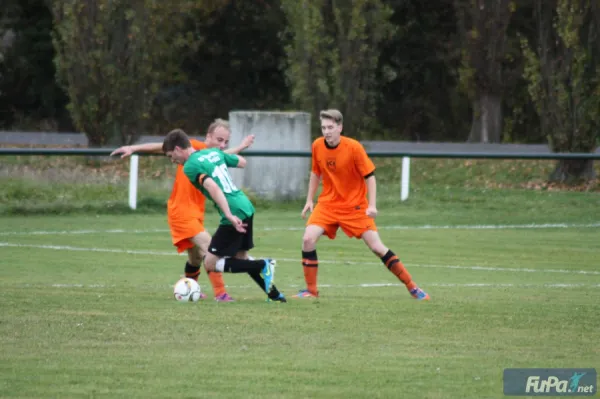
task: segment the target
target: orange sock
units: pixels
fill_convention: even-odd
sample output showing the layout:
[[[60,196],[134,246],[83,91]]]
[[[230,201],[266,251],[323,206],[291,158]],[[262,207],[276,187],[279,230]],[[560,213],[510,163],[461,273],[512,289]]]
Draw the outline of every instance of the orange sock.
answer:
[[[318,265],[318,261],[317,257],[316,250],[308,251],[309,252],[302,251],[302,262],[305,280],[306,281],[307,289],[310,293],[314,295],[318,295],[317,283]]]
[[[314,295],[318,295],[317,284],[317,280],[318,268],[313,266],[303,266],[305,281],[306,281],[307,289],[310,293]]]
[[[213,288],[215,298],[216,297],[226,293],[226,291],[222,273],[216,272],[208,272],[208,276],[212,286]]]
[[[403,282],[409,291],[417,287],[417,284],[413,281],[411,276],[402,263],[394,253],[390,250],[380,259],[385,265],[399,280]]]

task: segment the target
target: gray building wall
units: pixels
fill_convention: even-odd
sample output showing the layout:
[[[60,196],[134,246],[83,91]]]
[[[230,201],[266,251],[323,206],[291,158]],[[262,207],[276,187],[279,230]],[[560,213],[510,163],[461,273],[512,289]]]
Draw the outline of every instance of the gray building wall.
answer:
[[[310,150],[311,143],[310,114],[301,112],[270,112],[248,111],[234,111],[229,113],[229,120],[232,133],[230,143],[238,143],[245,137],[252,134],[256,136],[252,150]],[[282,200],[304,197],[310,168],[310,159],[297,157],[252,157],[245,169],[230,169],[234,181],[238,187],[242,187],[263,198]]]

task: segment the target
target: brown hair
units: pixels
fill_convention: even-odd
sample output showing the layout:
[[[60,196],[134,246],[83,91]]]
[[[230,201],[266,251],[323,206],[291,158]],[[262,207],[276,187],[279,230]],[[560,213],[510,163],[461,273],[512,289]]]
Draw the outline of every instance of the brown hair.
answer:
[[[184,149],[189,148],[191,145],[190,140],[187,134],[181,129],[174,129],[167,134],[163,142],[162,151],[165,153],[172,151],[177,147]]]
[[[339,124],[342,124],[343,120],[343,116],[341,112],[339,110],[335,109],[326,109],[328,110],[324,110],[320,111],[320,119],[329,119]]]
[[[210,124],[207,130],[207,134],[212,134],[218,127],[222,127],[230,131],[230,125],[228,121],[220,118],[217,118]]]

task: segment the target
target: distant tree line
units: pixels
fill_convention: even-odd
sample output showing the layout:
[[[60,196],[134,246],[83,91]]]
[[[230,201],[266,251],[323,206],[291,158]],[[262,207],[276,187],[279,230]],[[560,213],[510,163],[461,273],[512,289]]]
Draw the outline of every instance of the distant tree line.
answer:
[[[161,134],[176,125],[194,133],[202,132],[209,121],[236,109],[309,111],[315,116],[320,108],[337,107],[345,114],[346,133],[356,138],[507,143],[547,143],[556,152],[592,152],[598,144],[600,135],[600,1],[587,0],[269,0],[4,0],[0,15],[0,129],[84,131],[93,146],[131,143],[143,133]],[[551,179],[561,181],[594,175],[591,161],[562,161]]]

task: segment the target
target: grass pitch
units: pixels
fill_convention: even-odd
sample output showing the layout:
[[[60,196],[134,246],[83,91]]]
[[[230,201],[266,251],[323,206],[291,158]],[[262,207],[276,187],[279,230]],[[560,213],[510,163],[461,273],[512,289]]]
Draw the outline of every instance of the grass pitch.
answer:
[[[417,282],[433,296],[429,303],[417,303],[360,241],[346,239],[341,232],[337,241],[320,240],[320,300],[290,300],[287,304],[270,303],[246,275],[225,275],[228,291],[238,302],[225,304],[215,303],[205,273],[199,281],[210,298],[197,304],[179,304],[172,297],[172,285],[182,273],[186,257],[178,256],[170,243],[164,211],[175,168],[162,157],[141,157],[138,211],[127,210],[128,162],[90,163],[78,157],[3,157],[0,172],[0,398],[258,398],[501,398],[503,368],[526,367],[544,368],[593,367],[600,365],[600,200],[598,180],[568,188],[544,183],[555,163],[551,161],[434,160],[412,159],[409,201],[399,203],[400,159],[376,159],[380,234],[385,242],[402,259]],[[300,252],[303,223],[299,218],[302,203],[276,204],[258,201],[254,255],[278,258],[276,284],[289,298],[303,285]],[[209,205],[207,227],[213,231],[218,219]]]
[[[412,203],[383,207],[378,220],[383,241],[400,256],[417,282],[433,297],[427,304],[414,301],[362,242],[340,236],[335,242],[323,238],[319,243],[321,299],[313,300],[290,298],[303,284],[300,251],[303,224],[298,216],[300,210],[259,209],[256,217],[256,256],[272,256],[278,259],[276,284],[289,298],[288,304],[269,303],[248,276],[224,275],[228,290],[237,303],[215,303],[205,273],[199,280],[209,299],[196,304],[174,302],[171,287],[182,272],[185,261],[171,246],[164,215],[91,215],[0,217],[0,398],[285,398],[502,398],[502,369],[510,367],[597,367],[600,363],[600,244],[597,195],[586,193],[529,193],[507,192],[456,192],[457,201],[436,202],[417,196]],[[207,224],[212,231],[218,220],[210,211]]]

